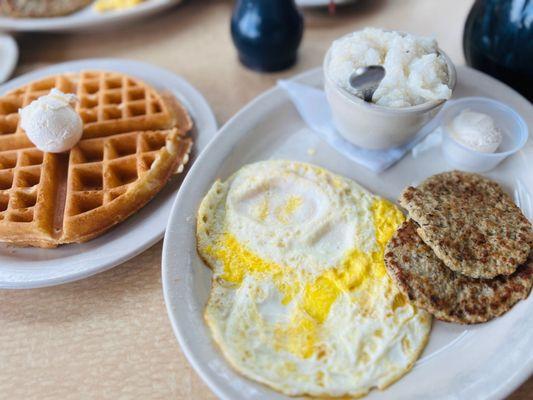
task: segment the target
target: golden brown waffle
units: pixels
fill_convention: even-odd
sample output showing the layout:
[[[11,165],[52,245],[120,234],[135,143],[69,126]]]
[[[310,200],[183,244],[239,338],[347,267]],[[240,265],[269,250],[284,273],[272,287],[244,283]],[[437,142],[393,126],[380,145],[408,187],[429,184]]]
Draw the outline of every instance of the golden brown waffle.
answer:
[[[0,241],[21,245],[53,247],[63,243],[82,242],[95,237],[126,218],[144,205],[160,190],[175,171],[180,172],[187,161],[192,141],[184,136],[193,126],[185,109],[174,99],[164,98],[143,82],[116,72],[86,71],[48,77],[10,92],[0,98]],[[34,147],[19,125],[18,109],[27,105],[38,97],[48,94],[52,88],[77,95],[80,101],[76,109],[85,123],[82,138],[70,152],[58,154],[44,153]]]
[[[93,0],[0,0],[0,15],[4,15],[15,18],[41,18],[61,16],[71,14],[90,4]]]

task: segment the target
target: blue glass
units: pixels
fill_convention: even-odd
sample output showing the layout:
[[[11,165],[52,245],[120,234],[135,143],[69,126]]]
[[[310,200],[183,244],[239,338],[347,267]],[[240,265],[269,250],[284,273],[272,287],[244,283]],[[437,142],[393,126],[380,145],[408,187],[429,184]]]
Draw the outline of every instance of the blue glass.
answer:
[[[297,50],[301,42],[303,31],[303,19],[295,4],[294,0],[237,0],[231,22],[231,32],[234,43],[238,51],[240,61],[249,68],[261,71],[276,71],[288,68],[295,63],[297,56]]]
[[[464,54],[468,64],[505,82],[520,92],[531,101],[533,101],[533,0],[476,0],[468,16],[465,26],[463,41]]]

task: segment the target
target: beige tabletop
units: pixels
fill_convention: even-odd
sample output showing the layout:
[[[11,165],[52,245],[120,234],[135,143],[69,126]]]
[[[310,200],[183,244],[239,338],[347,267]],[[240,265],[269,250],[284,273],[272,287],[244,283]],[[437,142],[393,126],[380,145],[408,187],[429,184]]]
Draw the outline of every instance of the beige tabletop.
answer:
[[[110,399],[124,398],[165,399],[211,399],[215,397],[191,368],[181,352],[170,326],[163,300],[160,271],[161,242],[139,256],[109,271],[79,282],[44,289],[0,292],[0,399],[72,399],[87,398]],[[290,70],[276,74],[258,74],[245,69],[238,63],[229,33],[229,22],[233,1],[215,0],[191,0],[160,15],[113,31],[71,34],[25,34],[17,37],[22,52],[17,74],[49,64],[75,59],[101,57],[120,57],[141,60],[167,68],[184,77],[201,91],[211,105],[221,125],[251,99],[274,84],[279,77],[286,77],[319,65],[331,40],[345,33],[368,25],[436,36],[441,46],[457,64],[464,64],[461,42],[462,30],[472,0],[361,0],[356,6],[340,9],[335,17],[323,11],[306,11],[306,28],[298,64]],[[510,397],[514,400],[533,399],[533,378]]]

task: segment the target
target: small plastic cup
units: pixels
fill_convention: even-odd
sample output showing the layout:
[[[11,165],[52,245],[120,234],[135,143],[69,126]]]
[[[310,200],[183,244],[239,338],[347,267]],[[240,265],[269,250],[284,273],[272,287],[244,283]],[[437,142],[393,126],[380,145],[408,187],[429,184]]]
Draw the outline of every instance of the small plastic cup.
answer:
[[[528,137],[528,129],[527,125],[520,115],[509,106],[492,99],[481,97],[468,97],[450,101],[442,113],[441,119],[443,134],[442,148],[443,154],[448,163],[454,167],[468,172],[486,172],[493,169],[506,158],[520,150],[526,144]],[[450,134],[448,126],[453,119],[465,109],[486,114],[492,117],[496,126],[502,131],[502,142],[495,153],[484,153],[473,150],[456,141]]]

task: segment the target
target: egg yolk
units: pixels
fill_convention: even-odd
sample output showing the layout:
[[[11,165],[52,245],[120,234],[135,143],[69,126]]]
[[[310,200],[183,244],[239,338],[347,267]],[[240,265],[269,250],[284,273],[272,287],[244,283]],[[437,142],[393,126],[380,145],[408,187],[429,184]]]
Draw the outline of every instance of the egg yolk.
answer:
[[[211,254],[223,263],[223,273],[220,277],[228,282],[236,284],[241,284],[244,277],[248,274],[267,276],[271,277],[276,284],[277,288],[284,296],[282,302],[284,305],[288,304],[300,289],[298,282],[292,269],[281,266],[273,262],[267,261],[258,256],[243,246],[231,233],[224,234],[220,243],[214,248],[208,248],[207,252]]]
[[[98,11],[106,11],[122,9],[129,8],[138,5],[145,0],[97,0],[95,4],[94,3],[94,8]]]
[[[371,205],[376,241],[376,249],[369,254],[353,248],[338,266],[323,273],[318,277],[300,280],[292,268],[274,263],[263,259],[246,248],[230,233],[225,233],[217,244],[206,250],[223,264],[222,280],[239,285],[248,273],[260,278],[270,278],[283,296],[282,304],[286,305],[296,298],[298,302],[289,324],[277,328],[275,333],[279,349],[288,351],[302,358],[308,358],[315,353],[318,327],[327,319],[332,306],[341,293],[349,293],[358,290],[366,290],[370,292],[366,298],[371,298],[372,291],[377,286],[376,282],[387,276],[383,258],[385,246],[405,218],[399,209],[385,199],[374,200]],[[401,307],[407,302],[403,295],[397,295],[394,301],[393,308]],[[284,209],[293,211],[299,206],[298,201],[289,199]]]
[[[359,289],[371,290],[374,282],[380,279],[386,275],[386,268],[383,260],[384,248],[398,227],[405,219],[400,210],[391,203],[383,199],[373,201],[371,207],[377,244],[377,250],[368,254],[354,248],[344,259],[341,265],[337,268],[327,271],[313,282],[306,285],[304,296],[304,310],[319,323],[324,322],[328,315],[331,307],[341,292],[349,292]]]
[[[376,235],[376,239],[381,249],[383,250],[387,243],[392,237],[395,232],[398,228],[405,220],[403,213],[393,204],[386,200],[380,199],[372,203],[371,207]]]
[[[309,316],[304,313],[297,313],[286,326],[280,326],[275,330],[276,348],[277,351],[284,350],[296,355],[301,358],[308,358],[312,356],[315,351],[315,346],[317,339],[317,325],[311,316]]]
[[[288,223],[290,219],[293,215],[303,203],[303,199],[299,196],[294,195],[288,197],[287,201],[281,206],[276,209],[275,213],[278,220],[283,223]]]
[[[257,217],[260,221],[264,222],[268,216],[269,210],[269,204],[268,197],[265,197],[261,203],[259,205],[256,210]]]

